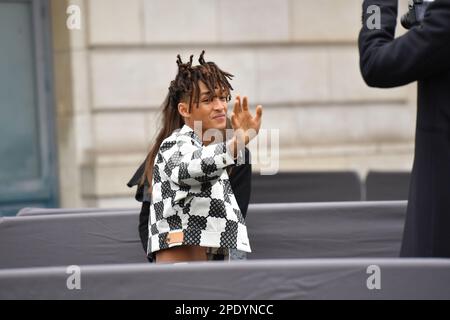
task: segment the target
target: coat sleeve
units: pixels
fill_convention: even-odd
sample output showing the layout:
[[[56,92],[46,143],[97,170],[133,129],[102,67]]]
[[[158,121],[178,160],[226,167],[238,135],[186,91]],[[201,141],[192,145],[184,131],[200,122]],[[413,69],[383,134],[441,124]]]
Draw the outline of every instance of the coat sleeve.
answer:
[[[135,193],[135,198],[138,202],[142,202],[143,201],[144,193],[143,195],[144,186],[140,185],[140,181],[145,171],[145,167],[146,159],[140,166],[134,174],[133,176],[127,184],[127,186],[131,188],[135,186],[137,186],[136,195]]]
[[[234,167],[230,176],[230,181],[232,189],[241,212],[245,220],[247,212],[251,194],[252,168],[250,158],[250,154],[249,150],[245,147],[245,163],[241,165]]]
[[[414,81],[425,79],[450,68],[450,0],[437,0],[430,5],[421,26],[413,28],[401,37],[394,39],[397,18],[398,0],[364,0],[363,5],[363,26],[359,36],[360,66],[362,75],[368,86],[386,88],[404,85]],[[378,5],[381,9],[381,29],[369,30],[366,21],[373,13],[367,10],[370,5]]]
[[[144,201],[142,204],[140,213],[139,218],[139,226],[138,228],[141,241],[144,251],[147,252],[148,232],[148,226],[150,207],[150,202]]]
[[[190,186],[199,185],[205,182],[218,179],[225,168],[235,163],[228,145],[226,142],[219,143],[201,147],[197,146],[186,136],[182,136],[167,146],[162,145],[160,149],[160,153],[164,163],[163,168],[164,172],[175,183],[179,185],[188,185]]]

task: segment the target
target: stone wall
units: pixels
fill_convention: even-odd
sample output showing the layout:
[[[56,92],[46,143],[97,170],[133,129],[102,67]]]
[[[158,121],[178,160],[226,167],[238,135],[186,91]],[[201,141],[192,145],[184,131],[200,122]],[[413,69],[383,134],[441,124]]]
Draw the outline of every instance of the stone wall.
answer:
[[[179,52],[186,60],[192,52],[197,58],[202,49],[206,50],[206,59],[216,61],[219,66],[235,75],[234,92],[249,96],[252,106],[264,105],[263,128],[280,129],[280,170],[356,170],[363,176],[370,169],[397,170],[411,170],[415,117],[415,84],[390,90],[367,88],[359,73],[357,41],[361,20],[361,0],[90,0],[52,0],[56,98],[62,202],[63,206],[85,206],[120,207],[136,205],[132,198],[134,190],[130,190],[124,185],[145,156],[158,123],[158,109],[176,72],[176,56]],[[76,4],[81,8],[82,30],[68,30],[66,26],[66,9],[69,4]]]

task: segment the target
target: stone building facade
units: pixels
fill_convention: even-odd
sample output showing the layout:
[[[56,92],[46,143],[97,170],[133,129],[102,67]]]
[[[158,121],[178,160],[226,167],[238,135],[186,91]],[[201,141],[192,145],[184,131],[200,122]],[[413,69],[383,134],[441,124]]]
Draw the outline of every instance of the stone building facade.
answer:
[[[193,53],[197,58],[202,49],[206,49],[206,58],[217,62],[219,66],[235,75],[234,92],[248,96],[253,107],[260,103],[264,106],[263,128],[279,129],[280,145],[279,170],[355,170],[364,178],[368,170],[410,170],[412,163],[415,117],[415,84],[390,90],[367,88],[359,72],[357,42],[361,21],[361,0],[63,0],[51,0],[55,95],[61,203],[62,207],[121,207],[138,206],[133,197],[134,191],[126,187],[126,183],[147,153],[158,122],[159,107],[176,72],[176,56],[179,52],[186,59]],[[81,30],[67,28],[69,5],[80,7]]]

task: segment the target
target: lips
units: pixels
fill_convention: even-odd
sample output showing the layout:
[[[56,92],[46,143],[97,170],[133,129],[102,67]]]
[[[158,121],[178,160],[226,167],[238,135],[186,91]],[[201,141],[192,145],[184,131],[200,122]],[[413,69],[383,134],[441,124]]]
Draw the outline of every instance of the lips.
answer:
[[[225,118],[225,114],[219,114],[215,116],[214,115],[213,119],[220,119]]]

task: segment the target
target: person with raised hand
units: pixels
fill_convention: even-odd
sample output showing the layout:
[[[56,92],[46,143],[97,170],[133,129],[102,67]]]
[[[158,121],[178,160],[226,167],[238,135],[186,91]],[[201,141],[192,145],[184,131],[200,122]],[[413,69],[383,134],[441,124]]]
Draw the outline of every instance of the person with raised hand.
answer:
[[[183,63],[178,55],[178,73],[170,85],[168,94],[163,105],[163,125],[147,158],[142,182],[147,186],[144,192],[149,199],[150,211],[148,226],[149,231],[147,253],[157,263],[200,261],[208,260],[208,253],[213,249],[228,255],[230,250],[239,250],[245,252],[251,252],[245,221],[232,189],[227,169],[235,165],[241,143],[245,145],[258,134],[261,125],[262,107],[257,106],[255,117],[250,112],[247,97],[235,99],[231,122],[234,133],[228,141],[220,133],[227,128],[227,103],[231,98],[230,92],[232,88],[229,82],[233,76],[222,70],[213,62],[205,62],[203,50],[199,60],[200,65],[192,66],[192,55],[189,62]],[[217,132],[214,142],[206,138],[206,133],[212,130]]]

